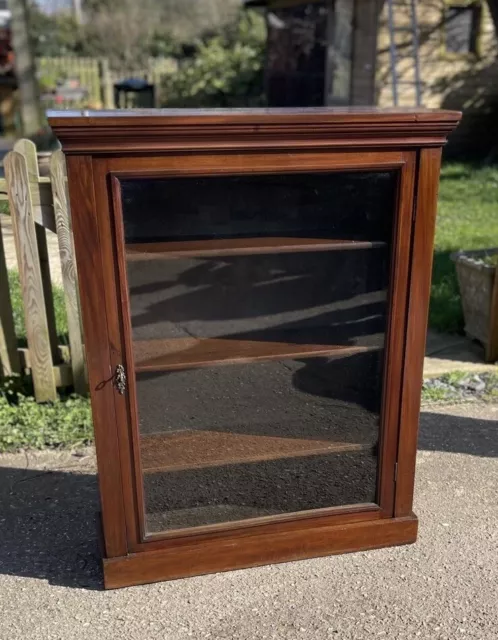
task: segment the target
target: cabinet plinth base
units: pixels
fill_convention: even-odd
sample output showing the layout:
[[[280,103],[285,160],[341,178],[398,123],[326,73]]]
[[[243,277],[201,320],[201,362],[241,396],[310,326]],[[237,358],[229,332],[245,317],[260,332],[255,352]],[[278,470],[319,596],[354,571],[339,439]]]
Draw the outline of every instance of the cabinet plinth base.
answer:
[[[190,544],[132,554],[103,560],[105,589],[111,589],[212,573],[344,553],[408,544],[417,541],[418,518],[413,513],[411,516],[341,524],[302,528],[276,534],[257,534],[240,537],[230,537],[196,542],[193,537]]]

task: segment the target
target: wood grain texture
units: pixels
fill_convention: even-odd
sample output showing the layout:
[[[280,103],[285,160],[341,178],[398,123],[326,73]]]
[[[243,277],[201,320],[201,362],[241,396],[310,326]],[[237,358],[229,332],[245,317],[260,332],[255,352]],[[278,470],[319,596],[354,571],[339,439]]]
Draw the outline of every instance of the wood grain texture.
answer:
[[[35,223],[35,228],[40,268],[40,272],[42,280],[48,330],[53,364],[59,364],[59,354],[54,302],[49,257],[47,236],[46,231],[43,227]]]
[[[44,296],[43,282],[40,266],[40,259],[29,184],[28,166],[25,159],[19,152],[13,151],[6,156],[4,164],[8,186],[10,208],[13,225],[24,306],[26,330],[28,345],[31,351],[32,375],[36,400],[40,402],[55,400],[57,396],[53,371],[51,344]]]
[[[110,358],[104,283],[102,275],[104,271],[94,193],[92,158],[83,156],[69,159],[67,169],[78,270],[87,363],[96,445],[99,483],[106,553],[108,557],[121,556],[127,553],[126,528],[124,509],[116,415],[114,404],[113,369]]]
[[[179,338],[133,341],[135,371],[140,372],[168,371],[217,365],[311,357],[344,356],[378,350],[378,347],[373,347],[346,345],[334,345],[306,344],[248,340],[233,340],[226,338]]]
[[[30,189],[32,193],[36,192],[40,176],[38,167],[37,150],[35,143],[27,138],[21,138],[15,142],[13,150],[21,154],[25,158],[27,167],[30,186],[35,186],[35,189]],[[40,203],[40,197],[36,202],[36,195],[35,198],[35,202]]]
[[[8,276],[1,224],[0,221],[0,330],[0,378],[20,373],[20,363],[17,348],[17,340],[14,323]]]
[[[351,149],[356,146],[362,148],[403,148],[421,146],[441,146],[459,121],[461,113],[451,111],[403,110],[398,109],[377,111],[371,108],[351,108],[345,109],[317,108],[309,109],[188,110],[171,110],[91,112],[84,116],[77,112],[49,112],[49,122],[62,144],[66,153],[105,153],[118,151],[122,154],[144,151],[196,151],[215,150],[220,151],[262,149],[272,150],[321,148]]]
[[[410,256],[416,165],[416,154],[410,151],[406,156],[406,163],[401,169],[397,197],[395,222],[393,232],[392,252],[390,276],[389,309],[386,344],[382,408],[382,422],[379,465],[379,502],[386,516],[391,517],[394,511],[395,465],[397,459],[401,385],[403,372],[407,309],[407,297],[409,280]]]
[[[382,248],[386,244],[382,242],[366,242],[346,240],[315,238],[291,238],[264,237],[260,238],[243,238],[221,239],[190,241],[180,241],[140,244],[126,244],[126,261],[138,261],[158,259],[171,259],[179,257],[207,257],[224,256],[306,252],[313,251],[352,250]]]
[[[99,213],[98,220],[107,316],[107,330],[111,364],[113,372],[120,363],[125,369],[130,383],[125,394],[114,393],[114,401],[121,473],[120,481],[123,493],[124,511],[127,544],[129,549],[141,541],[145,533],[143,522],[144,507],[142,474],[138,440],[138,430],[135,426],[138,420],[133,381],[133,357],[131,349],[131,323],[127,300],[126,267],[124,260],[124,233],[122,227],[121,207],[119,201],[114,202],[116,181],[110,178],[110,168],[108,159],[98,159],[93,161],[96,206]]]
[[[19,153],[25,158],[27,166],[29,187],[31,195],[31,199],[33,210],[33,217],[36,223],[55,233],[55,219],[54,217],[51,187],[49,179],[40,177],[39,173],[37,153],[36,145],[30,140],[23,138],[16,141],[14,145],[13,150]]]
[[[75,392],[81,395],[87,395],[87,381],[81,329],[79,297],[77,287],[77,273],[74,246],[69,214],[65,160],[62,151],[58,150],[52,154],[50,162],[50,171],[53,195],[55,221],[57,232],[65,303],[67,314],[69,340],[71,356],[71,365]]]
[[[211,431],[191,431],[179,431],[167,434],[155,434],[141,437],[141,446],[142,466],[144,473],[155,473],[161,471],[172,471],[207,468],[231,464],[248,463],[323,454],[374,450],[374,445],[370,443],[337,442],[326,440],[278,437]]]
[[[412,515],[406,518],[386,519],[342,525],[331,525],[314,528],[300,528],[298,522],[293,530],[280,533],[263,534],[209,541],[201,543],[194,541],[188,545],[128,555],[127,557],[104,560],[104,582],[107,589],[148,583],[157,581],[258,566],[270,563],[293,561],[320,556],[379,548],[412,543],[416,540],[418,519]]]
[[[71,368],[69,364],[63,362],[60,364],[53,365],[53,372],[56,388],[72,386],[73,381]],[[17,348],[17,351],[20,362],[21,371],[24,369],[31,369],[31,358],[29,348]],[[66,355],[63,348],[59,348],[60,354],[60,359],[61,362]]]
[[[146,156],[138,156],[131,159],[125,155],[114,155],[107,160],[109,169],[116,178],[134,178],[184,176],[208,176],[257,174],[285,174],[315,172],[329,172],[335,170],[350,171],[396,169],[404,164],[404,153],[399,150],[357,150],[352,146],[349,150],[338,152],[333,150],[309,149],[297,149],[295,153],[262,150],[254,149],[251,153],[237,152],[226,154],[217,152],[195,153],[176,153]]]
[[[53,215],[48,219],[39,222],[34,210],[40,205],[50,206],[52,202],[50,194],[40,189],[40,178],[36,145],[31,140],[23,138],[15,142],[13,149],[25,158],[28,177],[28,182],[36,233],[41,275],[42,278],[48,328],[53,362],[57,365],[59,355],[52,287],[47,241],[45,226],[51,228]]]
[[[33,205],[33,215],[35,222],[54,232],[55,232],[55,221],[53,213],[51,184],[47,179],[42,177],[40,180],[40,192],[42,193],[42,197],[50,203],[38,206]],[[0,178],[0,201],[8,201],[7,188],[7,182],[5,178]]]
[[[144,541],[134,546],[129,552],[137,552],[159,550],[168,548],[189,546],[194,538],[199,543],[206,541],[220,540],[225,541],[229,538],[242,538],[251,536],[257,533],[263,535],[291,532],[295,530],[298,522],[300,530],[313,529],[335,525],[347,525],[360,522],[372,521],[382,519],[382,513],[378,505],[373,503],[360,503],[352,505],[347,505],[261,516],[240,521],[234,520],[228,522],[197,526],[193,528],[177,529],[155,533],[147,533],[144,537]]]
[[[421,149],[419,157],[419,163],[416,202],[416,211],[411,261],[411,275],[408,306],[408,319],[405,352],[405,364],[403,377],[398,454],[398,469],[395,500],[395,517],[407,516],[412,510],[421,393],[432,267],[434,236],[441,157],[441,149]]]

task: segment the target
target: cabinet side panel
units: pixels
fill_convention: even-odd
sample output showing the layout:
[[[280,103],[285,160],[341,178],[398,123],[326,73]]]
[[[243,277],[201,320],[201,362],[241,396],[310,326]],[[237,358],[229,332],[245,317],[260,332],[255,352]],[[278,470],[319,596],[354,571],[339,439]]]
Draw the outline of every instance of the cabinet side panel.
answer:
[[[98,471],[106,557],[114,557],[126,554],[126,530],[125,526],[116,420],[114,408],[114,387],[112,381],[113,374],[110,358],[105,299],[102,274],[103,267],[94,192],[92,160],[89,156],[68,156],[67,162],[72,221],[78,270],[86,353],[98,464]]]
[[[434,235],[441,157],[441,149],[425,149],[420,152],[418,180],[416,191],[416,214],[414,228],[408,310],[407,336],[402,396],[400,436],[398,454],[398,468],[395,503],[395,517],[410,515],[412,508],[420,406],[420,400],[423,372],[432,268]]]

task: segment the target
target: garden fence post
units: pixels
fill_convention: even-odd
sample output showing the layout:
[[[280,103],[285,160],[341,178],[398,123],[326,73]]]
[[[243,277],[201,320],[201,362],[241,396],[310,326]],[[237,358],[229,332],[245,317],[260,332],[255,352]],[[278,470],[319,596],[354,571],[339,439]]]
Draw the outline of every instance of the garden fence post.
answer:
[[[35,225],[35,229],[38,251],[39,262],[43,288],[48,329],[53,363],[55,364],[61,361],[58,345],[57,333],[49,259],[46,231],[44,225],[37,223],[34,215]],[[25,158],[28,172],[28,177],[29,181],[28,185],[31,201],[42,202],[42,196],[40,186],[40,179],[38,165],[37,150],[35,145],[31,140],[25,139],[21,139],[16,142],[13,149]]]
[[[12,306],[9,287],[8,275],[3,241],[1,223],[0,225],[0,327],[0,379],[6,376],[19,374],[21,369],[19,355],[17,349],[17,338],[15,333],[15,329]]]
[[[100,71],[100,79],[102,90],[102,95],[104,107],[106,109],[111,109],[115,108],[113,91],[112,80],[110,72],[109,63],[108,59],[102,58],[99,65]]]
[[[67,314],[69,339],[74,388],[77,394],[85,395],[87,391],[84,352],[82,339],[77,282],[77,273],[73,238],[71,230],[67,191],[67,177],[65,163],[65,157],[60,149],[52,154],[50,164],[50,169],[55,217],[59,246],[65,302]]]
[[[25,320],[35,398],[39,402],[56,400],[57,396],[53,365],[50,332],[48,325],[43,280],[41,271],[37,237],[30,186],[30,175],[26,158],[17,151],[11,151],[5,158],[4,163],[18,262],[25,315]]]

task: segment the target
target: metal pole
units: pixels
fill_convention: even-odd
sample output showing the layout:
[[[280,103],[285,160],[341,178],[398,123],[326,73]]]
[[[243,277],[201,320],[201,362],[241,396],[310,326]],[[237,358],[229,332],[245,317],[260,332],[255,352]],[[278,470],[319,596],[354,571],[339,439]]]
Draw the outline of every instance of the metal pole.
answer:
[[[417,106],[421,106],[422,102],[421,79],[420,75],[419,54],[419,46],[418,25],[416,7],[416,0],[411,0],[411,14],[413,37],[415,72],[416,96],[416,102]]]
[[[392,0],[388,0],[388,17],[390,37],[390,58],[391,62],[392,84],[393,98],[394,106],[398,106],[398,98],[397,75],[396,66],[397,68],[397,61],[394,27],[394,14]]]

